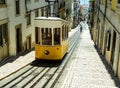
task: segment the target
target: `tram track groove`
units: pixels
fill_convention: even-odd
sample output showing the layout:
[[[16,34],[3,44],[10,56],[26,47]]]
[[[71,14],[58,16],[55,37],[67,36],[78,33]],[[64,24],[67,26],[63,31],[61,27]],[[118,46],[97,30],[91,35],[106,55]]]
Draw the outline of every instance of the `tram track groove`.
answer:
[[[36,76],[34,80],[30,81],[30,83],[28,83],[28,84],[23,86],[22,88],[32,88],[36,85],[34,84],[37,84],[39,80],[43,77],[43,74],[44,76],[46,72],[49,71],[50,68],[46,68],[45,70],[40,73],[42,74],[40,74],[37,76]]]
[[[3,87],[7,88],[11,88],[15,87],[20,88],[37,88],[35,87],[44,88],[53,88],[55,86],[59,79],[67,64],[77,43],[79,38],[79,35],[78,30],[75,35],[73,35],[69,41],[69,45],[68,54],[66,54],[64,58],[61,62],[57,63],[51,63],[47,64],[49,63],[35,62],[34,64],[30,64],[21,69],[13,74],[9,76],[4,79],[0,80],[0,85],[1,83],[3,84],[1,85],[0,86],[0,88],[4,88]]]
[[[77,43],[79,41],[79,35],[78,35],[78,38],[77,37],[75,37],[76,38],[74,43],[72,43],[72,46],[70,47],[69,54],[65,59],[66,61],[65,61],[65,65],[63,67],[58,76],[56,77],[56,80],[53,82],[52,86],[50,88],[54,88],[56,84],[58,81],[68,62],[69,62],[69,60],[77,44]],[[46,88],[48,88],[47,86]],[[78,33],[77,33],[78,34]],[[78,41],[77,41],[78,40]]]
[[[41,79],[42,81],[42,79],[46,74],[46,73],[50,71],[52,69],[49,67],[45,68],[47,69],[45,73],[41,75],[40,73],[41,76],[37,79],[37,81],[29,88],[32,88],[36,86],[36,84],[38,84]]]
[[[10,88],[17,87],[15,86],[23,80],[34,71],[39,68],[36,67],[36,69],[34,66],[33,70],[30,70],[24,74],[20,77],[15,80],[5,87]]]
[[[19,86],[21,88],[25,87],[27,84],[37,77],[37,75],[38,75],[46,69],[44,68],[39,68],[35,71],[34,75],[35,73],[34,77],[33,74],[32,74],[24,79],[24,81],[22,81],[18,84],[15,86]],[[39,72],[36,71],[40,70],[39,71]],[[22,85],[21,86],[21,84],[22,84]]]
[[[23,73],[26,73],[28,71],[33,68],[32,66],[27,66],[26,68],[24,68],[21,70],[17,72],[16,73],[14,76],[16,77],[13,77],[13,75],[11,75],[6,78],[4,80],[2,79],[0,83],[1,85],[0,85],[0,88],[2,88],[4,87],[13,81],[16,80],[19,77],[23,75]],[[21,71],[23,71],[22,73]],[[24,70],[26,70],[24,71]],[[11,79],[9,80],[9,79]],[[28,67],[28,68],[27,67]],[[27,68],[27,69],[26,69]]]
[[[52,76],[54,75],[55,73],[58,70],[58,67],[55,68],[53,69],[50,69],[50,71],[48,73],[45,74],[45,76],[37,84],[37,85],[34,86],[34,88],[38,88],[39,86],[40,88],[44,88],[51,79]],[[30,87],[33,88],[33,87]],[[52,71],[51,70],[52,70]],[[51,73],[51,74],[50,74]]]
[[[57,80],[58,82],[59,77],[60,79],[61,74],[63,71],[67,63],[70,56],[72,52],[70,52],[68,57],[67,55],[65,58],[66,59],[62,59],[65,61],[63,61],[62,65],[61,65],[56,69],[55,74],[51,76],[43,86],[41,86],[41,84],[37,86],[34,87],[37,88],[37,87],[44,88],[53,88],[55,86],[56,82]],[[74,50],[70,50],[74,48],[71,48],[76,46],[76,43],[74,43],[72,44],[70,49],[69,51],[72,51]],[[76,40],[77,42],[77,39]],[[72,43],[72,42],[71,41],[71,43]],[[51,83],[51,81],[52,81],[52,82]]]

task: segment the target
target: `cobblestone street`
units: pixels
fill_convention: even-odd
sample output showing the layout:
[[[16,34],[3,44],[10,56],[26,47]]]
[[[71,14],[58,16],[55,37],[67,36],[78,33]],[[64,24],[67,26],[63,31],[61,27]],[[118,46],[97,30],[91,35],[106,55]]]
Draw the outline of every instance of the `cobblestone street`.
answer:
[[[83,30],[83,32],[80,38],[80,43],[77,47],[77,53],[75,59],[71,67],[68,75],[66,79],[62,88],[64,87],[65,88],[119,88],[120,86],[117,80],[114,76],[112,71],[105,61],[105,58],[101,58],[101,54],[100,56],[99,53],[95,48],[95,46],[92,40],[91,39],[90,35],[89,30],[85,29],[87,30]]]

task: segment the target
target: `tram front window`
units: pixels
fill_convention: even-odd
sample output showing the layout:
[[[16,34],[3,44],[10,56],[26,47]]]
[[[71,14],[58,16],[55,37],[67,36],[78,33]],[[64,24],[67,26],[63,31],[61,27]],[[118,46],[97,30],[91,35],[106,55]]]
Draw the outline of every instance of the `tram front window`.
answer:
[[[42,45],[52,45],[52,35],[51,28],[42,28]]]
[[[60,28],[55,28],[54,31],[54,45],[60,45]]]

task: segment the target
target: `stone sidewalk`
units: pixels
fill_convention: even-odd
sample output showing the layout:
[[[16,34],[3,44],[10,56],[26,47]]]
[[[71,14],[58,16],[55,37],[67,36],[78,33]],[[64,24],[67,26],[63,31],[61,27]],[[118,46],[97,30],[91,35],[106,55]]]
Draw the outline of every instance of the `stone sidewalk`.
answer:
[[[115,77],[113,77],[115,76],[110,74],[112,74],[112,70],[110,70],[109,66],[107,67],[106,68],[107,64],[106,62],[105,64],[99,54],[95,48],[93,41],[91,39],[90,34],[88,29],[85,30],[84,29],[80,37],[80,39],[81,39],[78,46],[77,45],[76,55],[72,56],[74,57],[75,57],[75,58],[72,63],[71,67],[69,68],[69,72],[61,88],[120,88],[119,82],[117,82]]]

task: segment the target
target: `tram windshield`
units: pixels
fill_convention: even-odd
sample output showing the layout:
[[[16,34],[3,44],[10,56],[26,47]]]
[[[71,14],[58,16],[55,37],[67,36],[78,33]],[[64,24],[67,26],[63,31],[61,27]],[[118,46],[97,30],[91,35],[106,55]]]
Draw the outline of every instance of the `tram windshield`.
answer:
[[[42,28],[42,45],[52,45],[52,32],[51,28]]]

